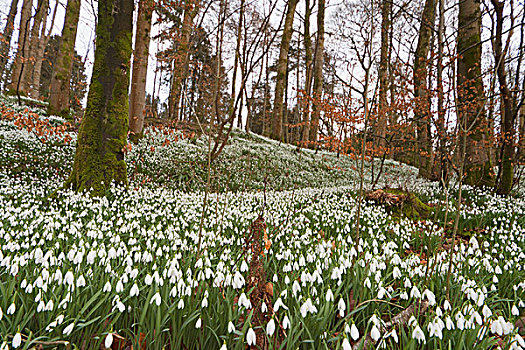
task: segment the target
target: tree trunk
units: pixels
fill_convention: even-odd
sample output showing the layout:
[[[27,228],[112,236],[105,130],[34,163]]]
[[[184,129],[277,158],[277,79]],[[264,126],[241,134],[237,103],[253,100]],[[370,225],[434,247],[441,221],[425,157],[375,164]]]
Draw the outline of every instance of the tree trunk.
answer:
[[[388,111],[387,93],[389,86],[388,77],[390,45],[389,41],[390,37],[391,25],[392,0],[382,0],[382,14],[381,37],[381,44],[379,70],[379,112],[375,127],[377,139],[375,143],[382,152],[386,152],[386,132]]]
[[[427,62],[429,51],[429,45],[435,20],[435,0],[425,0],[424,9],[422,15],[417,46],[414,59],[413,78],[414,84],[415,110],[414,117],[417,128],[416,153],[416,163],[418,166],[420,176],[427,178],[431,177],[432,169],[431,157],[432,151],[432,145],[430,131],[430,96],[427,84],[428,73],[427,68]]]
[[[96,30],[96,42],[95,57],[86,110],[79,131],[73,171],[65,184],[78,191],[87,190],[94,196],[104,195],[112,181],[127,185],[127,173],[124,158],[124,151],[128,127],[128,91],[130,64],[132,48],[132,31],[133,1],[123,0],[98,0],[98,24]]]
[[[6,26],[3,33],[0,37],[0,81],[2,81],[3,75],[6,67],[9,60],[9,52],[11,47],[10,44],[14,27],[14,23],[17,12],[18,4],[19,0],[12,0],[11,5],[7,19]]]
[[[459,4],[457,48],[459,58],[457,62],[457,94],[459,103],[458,110],[460,129],[460,133],[467,133],[465,152],[465,183],[474,186],[494,186],[494,179],[489,152],[487,121],[485,117],[483,100],[484,96],[483,83],[481,73],[481,13],[479,0],[460,0]]]
[[[188,74],[188,58],[191,35],[193,25],[193,21],[198,12],[199,6],[199,1],[194,1],[186,0],[182,25],[177,50],[176,50],[174,67],[172,77],[171,88],[169,100],[169,115],[171,120],[179,120],[179,107],[181,96],[183,83]]]
[[[75,44],[78,24],[80,11],[80,0],[68,0],[64,22],[64,29],[63,27],[61,42],[54,67],[49,92],[49,113],[54,114],[68,114],[70,107],[70,83],[75,52]]]
[[[278,62],[275,92],[275,97],[272,121],[271,137],[276,140],[281,140],[282,132],[283,102],[288,61],[288,54],[292,33],[295,10],[298,0],[289,0],[283,31]]]
[[[41,40],[39,40],[38,45],[37,51],[36,55],[37,59],[34,66],[32,84],[32,89],[30,93],[32,97],[38,99],[40,96],[40,87],[41,71],[45,50],[46,47],[52,32],[56,18],[57,10],[59,4],[56,2],[51,19],[50,29],[46,36],[45,32],[47,25],[47,20],[42,27],[40,36]]]
[[[325,0],[318,0],[317,29],[317,36],[315,52],[313,92],[314,101],[309,134],[310,132],[309,138],[313,146],[317,142],[317,138],[319,129],[319,125],[321,108],[321,104],[323,85],[323,73],[324,51],[324,34],[325,4]]]
[[[38,0],[37,11],[35,14],[33,26],[31,30],[29,42],[28,59],[25,64],[20,85],[20,91],[27,95],[29,95],[34,98],[31,91],[34,91],[33,82],[33,75],[36,62],[42,58],[38,56],[39,50],[39,46],[43,39],[40,35],[42,22],[44,18],[44,15],[47,15],[48,5],[48,0]]]
[[[310,105],[307,99],[311,95],[312,72],[312,62],[313,64],[312,47],[310,29],[310,19],[312,11],[310,4],[310,0],[306,0],[305,7],[304,33],[305,63],[305,93],[303,105],[303,126],[302,141],[306,142],[309,140],[310,126]]]
[[[11,73],[11,81],[7,90],[16,91],[19,85],[19,81],[22,68],[24,63],[28,56],[29,38],[29,26],[31,17],[32,5],[32,0],[24,0],[21,11],[21,15],[20,19],[18,39],[18,46],[13,66]]]
[[[141,0],[138,7],[137,24],[133,64],[130,98],[129,121],[129,128],[131,133],[130,138],[133,142],[137,142],[142,136],[145,114],[146,87],[148,64],[151,26],[152,22],[153,4],[150,0]]]
[[[498,194],[506,195],[510,194],[513,183],[513,165],[515,149],[514,144],[513,113],[511,95],[507,83],[507,76],[505,64],[505,57],[506,53],[503,49],[502,41],[503,21],[503,16],[504,2],[496,0],[490,0],[495,10],[496,18],[496,33],[494,43],[494,50],[496,69],[500,91],[502,108],[503,110],[501,117],[502,150],[500,159],[499,182],[497,190]]]

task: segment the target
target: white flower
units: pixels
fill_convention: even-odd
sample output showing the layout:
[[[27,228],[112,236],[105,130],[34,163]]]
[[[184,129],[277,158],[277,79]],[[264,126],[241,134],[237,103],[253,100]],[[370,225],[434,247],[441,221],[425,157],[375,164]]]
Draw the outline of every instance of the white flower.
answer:
[[[135,283],[132,287],[130,291],[130,297],[138,296],[139,294],[139,289],[137,284]]]
[[[221,350],[227,350],[227,347],[225,343],[224,342],[220,349]]]
[[[69,284],[67,285],[72,286],[74,282],[74,277],[72,272],[70,271],[68,271],[64,277],[64,284]]]
[[[448,330],[451,330],[455,328],[454,322],[452,320],[450,316],[447,316],[446,321],[445,319],[446,326]]]
[[[334,301],[334,297],[333,293],[331,289],[328,289],[327,293],[326,294],[326,301],[329,302]]]
[[[355,324],[353,323],[350,330],[350,334],[353,340],[357,340],[359,337],[359,331]]]
[[[256,337],[255,333],[252,328],[249,328],[249,329],[246,336],[246,341],[249,346],[255,346],[256,344]]]
[[[178,303],[177,307],[179,310],[184,308],[184,300],[182,299],[180,299]]]
[[[246,309],[250,309],[252,306],[250,301],[247,297],[245,293],[242,293],[238,300],[238,305],[241,306],[245,307]]]
[[[275,328],[275,323],[273,317],[268,323],[266,327],[266,332],[270,337],[274,334]]]
[[[108,281],[107,281],[103,288],[103,292],[111,292],[112,286],[111,288],[111,283]]]
[[[371,334],[370,332],[371,338],[375,341],[376,341],[381,337],[380,332],[377,326],[374,324],[371,330]]]
[[[108,333],[105,339],[105,340],[104,344],[106,349],[110,348],[113,342],[113,337],[112,333]]]
[[[519,316],[519,311],[517,307],[515,306],[517,305],[513,305],[512,309],[511,310],[511,314],[514,316]]]
[[[268,310],[266,303],[263,301],[263,303],[261,305],[261,312],[266,313]]]
[[[418,342],[419,343],[424,342],[422,343],[426,344],[426,339],[424,333],[420,327],[418,326],[417,325],[413,332],[412,337],[412,338],[417,340]]]
[[[156,306],[160,306],[161,302],[161,297],[159,293],[158,291],[151,299],[150,302],[151,305],[154,301],[156,305]]]
[[[343,341],[342,346],[343,350],[352,350],[352,348],[347,338],[345,337]]]
[[[196,322],[195,327],[196,328],[198,329],[201,328],[202,325],[202,321],[200,317]]]
[[[282,325],[284,329],[288,329],[290,326],[290,321],[287,315],[286,314],[283,320]]]
[[[492,316],[492,312],[489,307],[485,304],[482,309],[482,313],[485,319],[487,319],[491,317]]]
[[[228,324],[228,333],[231,333],[235,331],[235,325],[230,321]]]
[[[17,332],[13,338],[12,342],[12,346],[15,348],[18,348],[21,344],[22,339],[21,338],[21,333],[19,332]]]
[[[71,323],[71,324],[64,328],[63,333],[63,335],[67,336],[71,333],[73,329],[75,324],[73,323]]]
[[[7,310],[6,314],[9,315],[14,314],[16,310],[16,306],[15,303],[12,303]]]
[[[340,317],[344,317],[344,311],[346,310],[346,306],[345,302],[343,298],[340,298],[338,304],[338,308]]]
[[[432,306],[436,304],[435,296],[433,292],[427,289],[423,292],[423,297],[425,298],[429,301],[429,305]]]
[[[85,279],[82,275],[80,276],[79,276],[76,283],[77,287],[82,287],[86,285],[86,283]]]

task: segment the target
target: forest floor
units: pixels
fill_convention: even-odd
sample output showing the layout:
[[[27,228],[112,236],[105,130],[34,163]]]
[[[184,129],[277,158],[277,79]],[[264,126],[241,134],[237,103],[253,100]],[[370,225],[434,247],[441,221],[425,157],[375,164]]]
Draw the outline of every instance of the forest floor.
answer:
[[[205,195],[207,139],[166,129],[148,129],[145,138],[127,152],[130,188],[114,186],[103,199],[61,188],[73,162],[76,134],[55,117],[46,118],[40,109],[16,106],[13,101],[0,96],[2,115],[0,124],[0,343],[27,349],[182,349],[226,349],[264,348],[341,349],[385,347],[391,349],[454,349],[525,348],[522,337],[525,309],[525,193],[523,184],[513,197],[503,198],[488,190],[464,187],[460,213],[456,212],[457,187],[453,184],[447,192],[434,183],[418,178],[416,169],[387,159],[384,173],[376,188],[399,188],[409,191],[431,207],[429,215],[405,217],[401,212],[365,199],[359,212],[359,239],[356,235],[359,177],[355,158],[296,148],[237,130],[211,170],[212,192]],[[378,164],[365,163],[365,190],[371,190],[372,167],[377,173]],[[456,241],[452,241],[454,221],[460,215]]]

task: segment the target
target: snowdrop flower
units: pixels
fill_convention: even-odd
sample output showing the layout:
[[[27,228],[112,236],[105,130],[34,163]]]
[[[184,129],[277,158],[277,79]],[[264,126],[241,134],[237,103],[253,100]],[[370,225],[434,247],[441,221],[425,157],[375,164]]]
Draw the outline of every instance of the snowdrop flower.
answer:
[[[371,332],[370,334],[372,339],[377,342],[381,335],[380,336],[380,332],[376,324],[374,324],[371,330]]]
[[[266,303],[263,301],[261,305],[261,311],[262,313],[266,313],[268,310]]]
[[[412,337],[412,338],[417,340],[418,342],[419,343],[424,342],[422,343],[426,344],[426,339],[424,333],[420,327],[418,326],[417,325],[413,332]]]
[[[137,284],[135,282],[130,291],[130,297],[138,296],[139,294],[139,289]]]
[[[71,333],[73,329],[75,324],[73,323],[71,323],[71,324],[64,328],[63,333],[64,336],[68,336],[70,333],[71,335]]]
[[[482,309],[482,313],[485,319],[486,320],[492,316],[492,312],[488,306],[486,305],[484,305]]]
[[[108,333],[105,339],[105,340],[104,344],[106,349],[109,349],[111,346],[113,342],[113,337],[112,333]]]
[[[116,291],[117,293],[121,293],[122,292],[124,288],[123,283],[119,280],[116,285]]]
[[[205,299],[204,297],[201,303],[201,307],[203,308],[206,308],[208,305],[208,300],[205,296]]]
[[[511,310],[511,314],[514,316],[519,316],[519,311],[517,307],[515,306],[517,305],[513,305],[512,309]]]
[[[220,349],[221,350],[227,350],[226,342],[225,344],[224,342]]]
[[[287,308],[283,303],[281,298],[279,297],[276,302],[274,306],[275,313],[276,312],[278,311],[280,307],[282,307],[286,310],[288,310],[288,306]]]
[[[79,276],[76,283],[77,287],[82,287],[86,285],[86,282],[83,276],[81,276],[83,275]]]
[[[450,310],[451,310],[451,306],[448,300],[444,300],[446,301],[444,302],[443,307],[445,311]]]
[[[73,286],[74,281],[74,277],[72,272],[70,271],[68,271],[64,277],[64,284],[68,284],[69,286]]]
[[[238,300],[238,305],[241,306],[245,307],[246,309],[250,309],[252,306],[250,301],[247,297],[245,293],[242,293]]]
[[[228,324],[228,333],[233,333],[235,330],[235,325],[230,321]]]
[[[273,317],[268,323],[266,327],[266,332],[270,337],[274,334],[275,330],[275,323]]]
[[[178,303],[177,308],[180,310],[184,308],[184,300],[182,299],[180,299]]]
[[[326,301],[329,302],[334,301],[334,297],[333,293],[331,289],[328,289],[327,293],[326,294]]]
[[[15,348],[18,348],[21,344],[22,339],[21,338],[21,333],[19,332],[17,332],[13,338],[12,342],[12,346]]]
[[[346,306],[345,302],[343,298],[340,298],[338,304],[338,308],[340,317],[344,317],[344,311],[346,310]]]
[[[450,316],[447,316],[445,321],[446,327],[449,330],[451,330],[455,328],[454,322],[452,320]]]
[[[352,348],[347,338],[345,337],[343,341],[342,346],[343,350],[352,350]]]
[[[104,286],[103,288],[103,292],[111,292],[112,286],[111,288],[111,283],[108,281],[107,281]]]
[[[358,329],[354,323],[353,322],[350,330],[350,334],[353,340],[356,341],[359,337],[359,333]]]
[[[247,333],[246,337],[246,341],[249,346],[255,346],[256,344],[256,337],[255,333],[251,327],[250,327]]]
[[[418,288],[416,287],[418,286],[414,286],[411,290],[410,295],[411,298],[415,298],[417,299],[421,298],[421,294]]]
[[[290,326],[290,321],[287,315],[286,314],[283,320],[282,325],[284,329],[288,329]]]
[[[196,322],[195,327],[197,329],[201,328],[202,324],[202,321],[200,317]]]
[[[435,296],[433,292],[427,289],[423,292],[423,297],[425,298],[429,301],[429,305],[432,306],[436,304]]]
[[[156,305],[156,306],[160,306],[161,302],[161,297],[159,293],[158,292],[151,298],[150,303],[151,305],[154,301]]]
[[[16,307],[15,303],[12,303],[9,307],[6,312],[7,315],[11,315],[15,313],[16,309]]]

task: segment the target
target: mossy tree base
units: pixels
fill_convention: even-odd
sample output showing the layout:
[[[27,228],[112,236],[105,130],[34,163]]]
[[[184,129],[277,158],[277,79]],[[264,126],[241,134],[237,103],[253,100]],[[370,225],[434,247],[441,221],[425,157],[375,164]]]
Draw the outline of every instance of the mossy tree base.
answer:
[[[129,73],[130,68],[133,2],[125,0],[99,0],[99,21],[97,27],[97,33],[94,68],[88,96],[87,107],[79,130],[73,170],[65,185],[79,191],[88,190],[93,196],[104,196],[112,181],[127,185],[127,172],[124,157],[124,149],[127,143],[128,117],[128,95]]]
[[[422,219],[431,217],[434,213],[434,208],[424,203],[413,193],[399,189],[393,189],[385,188],[387,189],[374,191],[367,194],[367,199],[375,201],[376,203],[385,205],[394,215],[406,217],[410,219]]]

